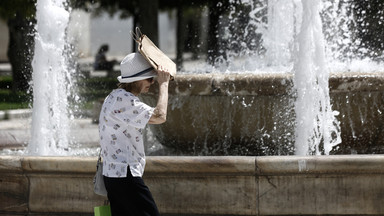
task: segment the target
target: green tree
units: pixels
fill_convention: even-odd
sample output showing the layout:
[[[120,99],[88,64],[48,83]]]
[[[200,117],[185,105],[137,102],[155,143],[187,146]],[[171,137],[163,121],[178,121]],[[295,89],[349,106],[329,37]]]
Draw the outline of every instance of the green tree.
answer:
[[[0,3],[0,18],[6,21],[9,29],[9,42],[7,54],[10,63],[12,67],[12,74],[13,78],[12,89],[13,91],[24,90],[28,89],[28,83],[31,79],[32,69],[31,62],[32,62],[34,46],[34,27],[36,22],[35,17],[35,6],[36,0],[2,0]]]
[[[134,27],[140,27],[141,31],[151,38],[154,43],[158,45],[158,20],[159,0],[129,0],[131,1],[123,0],[97,0],[87,1],[75,0],[71,0],[71,6],[74,8],[87,8],[87,5],[93,5],[98,7],[92,12],[96,15],[102,12],[107,12],[111,15],[118,13],[120,13],[120,18],[125,18],[133,16]],[[127,38],[131,36],[128,34]]]

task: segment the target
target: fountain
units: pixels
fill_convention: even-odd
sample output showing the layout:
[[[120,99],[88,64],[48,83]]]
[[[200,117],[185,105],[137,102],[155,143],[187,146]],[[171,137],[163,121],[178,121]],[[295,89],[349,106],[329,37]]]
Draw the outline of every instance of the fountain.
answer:
[[[322,31],[322,27],[320,18],[319,1],[303,1],[303,16],[300,33],[298,36],[299,45],[296,59],[294,81],[294,85],[296,89],[297,95],[295,106],[297,127],[295,131],[296,135],[295,143],[297,155],[306,155],[312,152],[318,155],[321,154],[320,144],[323,143],[324,153],[328,155],[334,146],[341,143],[339,123],[335,117],[338,113],[332,110],[329,93],[329,73],[326,65],[324,40]]]
[[[33,94],[32,135],[27,151],[33,155],[63,155],[65,149],[68,149],[69,143],[69,126],[68,97],[70,96],[71,80],[72,80],[66,57],[66,43],[65,36],[66,29],[69,19],[69,13],[64,7],[65,0],[58,1],[42,0],[37,2],[37,12],[36,16],[38,21],[36,28],[37,32],[36,37],[35,56],[33,60]]]
[[[380,153],[382,110],[383,76],[379,73],[357,74],[353,72],[329,74],[328,59],[342,53],[332,41],[338,41],[333,34],[327,47],[323,42],[319,12],[321,8],[343,5],[344,1],[326,2],[322,4],[315,0],[305,0],[243,2],[245,6],[251,7],[250,20],[245,35],[252,35],[249,30],[256,29],[262,40],[240,38],[230,46],[241,47],[241,53],[228,51],[217,62],[227,61],[217,67],[227,72],[200,74],[179,74],[170,86],[170,100],[168,122],[161,126],[151,127],[151,131],[157,140],[180,156],[149,156],[144,178],[150,187],[161,213],[168,215],[380,215],[384,212],[380,201],[384,188],[380,182],[384,181],[383,155],[351,155],[351,153],[366,153],[363,149],[369,149],[373,153]],[[66,96],[55,95],[54,99],[64,97],[58,103],[51,98],[34,102],[34,111],[46,110],[40,118],[34,112],[33,121],[34,133],[28,155],[0,156],[0,212],[8,215],[64,214],[68,215],[91,214],[94,206],[103,204],[104,198],[92,193],[92,178],[95,172],[96,158],[92,156],[61,156],[71,152],[68,146],[69,138],[63,138],[55,129],[66,131],[67,111],[61,109],[66,102]],[[63,31],[67,15],[62,1],[38,0],[38,11],[57,12],[49,16],[50,22],[56,16],[60,19],[46,24],[51,27],[62,26],[54,35],[46,34],[47,30],[38,22],[39,37],[33,69],[43,71],[42,75],[34,74],[34,92],[45,95],[56,91],[41,92],[52,87],[43,85],[51,83],[58,87],[63,80],[70,79],[66,71],[60,79],[49,78],[52,73],[66,70],[61,56],[63,52]],[[36,57],[47,50],[53,38],[62,49],[53,49],[52,59],[43,54],[41,59]],[[155,90],[142,98],[150,103],[155,103]],[[226,28],[224,40],[237,28]],[[329,39],[333,31],[324,30]],[[47,144],[50,148],[41,148],[39,144]],[[52,62],[52,68],[45,67],[47,62]],[[319,155],[345,153],[346,155]],[[287,33],[281,35],[281,28]],[[364,108],[355,105],[366,104]],[[229,26],[237,25],[229,22]]]
[[[282,155],[381,153],[381,131],[373,128],[381,128],[380,118],[382,110],[381,83],[382,76],[378,69],[368,72],[354,65],[364,64],[369,68],[376,63],[369,64],[352,58],[351,31],[344,28],[349,19],[344,11],[350,2],[326,2],[322,5],[304,8],[300,1],[290,1],[283,4],[279,1],[251,1],[243,4],[252,8],[248,26],[239,32],[245,32],[243,37],[237,34],[235,27],[226,27],[227,34],[236,34],[236,39],[228,47],[241,47],[241,52],[227,51],[222,59],[228,59],[225,65],[219,65],[220,71],[215,70],[211,73],[203,74],[180,74],[175,82],[170,85],[170,115],[166,124],[151,129],[161,143],[183,155]],[[248,38],[250,29],[255,29],[262,39],[253,41]],[[149,103],[156,103],[155,94],[144,96]],[[322,27],[319,13],[326,24],[330,23],[328,29]],[[365,108],[359,107],[359,103],[371,104]],[[235,22],[231,26],[245,26]],[[224,33],[223,40],[231,38]],[[336,13],[339,7],[341,12]]]

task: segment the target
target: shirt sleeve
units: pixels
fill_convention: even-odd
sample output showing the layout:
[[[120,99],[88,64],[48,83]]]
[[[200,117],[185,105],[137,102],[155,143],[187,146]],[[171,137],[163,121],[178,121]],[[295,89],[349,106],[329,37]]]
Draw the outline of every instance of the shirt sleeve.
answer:
[[[148,122],[152,115],[154,111],[154,108],[140,101],[139,98],[130,96],[121,96],[123,97],[118,96],[116,99],[116,102],[113,110],[111,110],[113,116],[126,123],[134,127],[139,128],[144,128]]]

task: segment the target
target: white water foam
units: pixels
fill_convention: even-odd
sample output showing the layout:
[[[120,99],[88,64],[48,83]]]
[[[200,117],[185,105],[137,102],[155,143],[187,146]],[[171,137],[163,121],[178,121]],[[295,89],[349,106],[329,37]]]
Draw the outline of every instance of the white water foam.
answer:
[[[314,154],[318,155],[322,153],[321,145],[323,145],[325,155],[330,153],[332,147],[342,142],[341,141],[339,121],[335,117],[339,112],[333,111],[330,103],[329,88],[328,82],[329,78],[329,68],[328,70],[325,54],[325,47],[322,29],[322,24],[319,13],[320,5],[318,0],[303,0],[303,15],[301,29],[298,38],[298,47],[295,64],[294,84],[297,96],[295,104],[296,122],[296,139],[295,146],[297,155],[303,155]]]
[[[31,139],[27,149],[27,153],[33,155],[65,155],[68,148],[69,120],[68,104],[69,88],[68,84],[71,79],[67,65],[65,55],[66,39],[65,41],[66,29],[69,19],[69,13],[65,8],[66,1],[62,0],[38,0],[37,5],[37,22],[35,40],[35,53],[32,65],[33,69],[33,107]]]

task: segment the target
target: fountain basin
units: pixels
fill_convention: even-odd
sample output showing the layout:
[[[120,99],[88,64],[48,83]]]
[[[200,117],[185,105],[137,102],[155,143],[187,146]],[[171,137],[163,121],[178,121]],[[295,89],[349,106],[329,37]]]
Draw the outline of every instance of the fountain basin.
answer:
[[[384,191],[384,155],[344,155],[342,156],[271,156],[253,157],[249,156],[201,157],[179,157],[157,156],[149,157],[145,173],[144,179],[151,190],[162,215],[323,215],[384,215],[384,208],[382,202]],[[104,198],[93,193],[92,179],[95,171],[96,157],[60,157],[0,156],[0,215],[92,215],[93,207],[103,204]]]
[[[292,74],[276,74],[270,73],[268,74],[217,74],[177,75],[174,82],[170,82],[169,93],[169,103],[167,123],[150,127],[160,143],[184,155],[282,155],[293,154],[295,121],[294,102],[292,91]],[[384,152],[382,144],[384,140],[383,134],[384,90],[384,75],[380,73],[355,73],[349,72],[331,74],[329,81],[330,93],[332,108],[340,113],[337,118],[340,122],[342,143],[330,153],[335,154],[349,154],[354,153],[367,154]],[[150,93],[143,96],[143,100],[152,105],[156,104],[157,87],[153,87]]]

